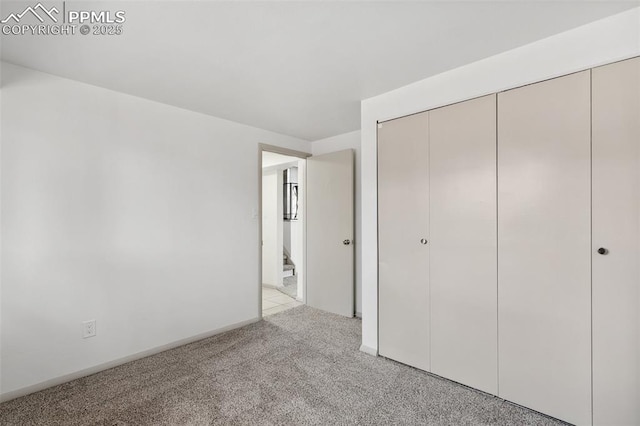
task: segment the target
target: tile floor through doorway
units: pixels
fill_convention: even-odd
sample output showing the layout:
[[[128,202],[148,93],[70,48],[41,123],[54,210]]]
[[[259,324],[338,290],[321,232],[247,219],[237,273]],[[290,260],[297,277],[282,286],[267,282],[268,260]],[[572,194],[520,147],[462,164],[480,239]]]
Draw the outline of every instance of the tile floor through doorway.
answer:
[[[302,303],[287,295],[273,288],[262,286],[262,313],[263,317],[280,312],[298,306],[302,305]]]

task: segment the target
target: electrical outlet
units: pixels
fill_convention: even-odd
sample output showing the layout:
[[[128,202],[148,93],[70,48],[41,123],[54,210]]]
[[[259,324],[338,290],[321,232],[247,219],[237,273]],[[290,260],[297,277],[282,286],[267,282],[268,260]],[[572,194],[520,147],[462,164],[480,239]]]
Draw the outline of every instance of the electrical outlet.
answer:
[[[84,321],[82,324],[82,336],[83,338],[87,338],[96,336],[96,321],[94,320],[90,320],[88,321]]]

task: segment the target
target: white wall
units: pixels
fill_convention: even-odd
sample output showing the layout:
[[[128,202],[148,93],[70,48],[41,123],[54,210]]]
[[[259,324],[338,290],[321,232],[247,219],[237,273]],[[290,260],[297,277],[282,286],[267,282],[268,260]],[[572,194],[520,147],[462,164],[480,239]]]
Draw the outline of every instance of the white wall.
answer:
[[[352,132],[328,138],[312,142],[312,155],[318,155],[348,149],[353,149],[355,156],[355,231],[354,239],[355,243],[355,254],[356,308],[356,315],[361,317],[362,309],[362,276],[361,272],[362,262],[362,249],[363,245],[361,235],[361,219],[362,215],[361,202],[361,155],[360,151],[361,137],[360,131]]]
[[[302,217],[297,220],[293,221],[285,221],[284,223],[289,229],[289,247],[286,248],[290,254],[289,258],[292,263],[296,265],[302,261],[302,254],[303,256],[302,245],[303,242],[302,237]],[[285,234],[286,237],[286,231]]]
[[[262,182],[262,284],[274,287],[282,287],[283,269],[282,249],[283,243],[283,236],[282,201],[283,197],[282,190],[282,173],[278,170],[263,171]]]
[[[297,299],[303,303],[305,300],[305,275],[306,257],[305,243],[306,239],[305,214],[305,199],[306,182],[305,178],[306,174],[306,160],[300,158],[297,163],[298,171],[298,217],[297,226],[292,231],[292,252],[295,256],[295,260],[297,280]]]
[[[377,173],[376,142],[377,122],[417,112],[585,69],[595,66],[640,55],[640,7],[631,10],[456,69],[363,101],[361,105],[362,149],[362,236],[360,244],[362,248],[362,311],[363,319],[362,350],[371,353],[377,353],[377,305]],[[318,145],[314,141],[313,153]]]
[[[286,252],[291,253],[291,221],[284,221],[283,219],[283,246],[286,251]]]
[[[148,350],[258,318],[259,279],[258,260],[258,143],[264,143],[310,152],[309,142],[2,63],[1,180],[2,223],[1,330],[1,393],[5,399],[66,376]],[[81,321],[96,319],[97,337],[81,339]]]
[[[295,238],[297,238],[299,234],[299,221],[292,221],[286,220],[283,224],[283,228],[284,232],[283,237],[283,244],[285,249],[289,254],[289,259],[295,264],[301,255],[301,252],[295,252],[294,249],[298,248],[296,242]],[[291,167],[291,176],[292,182],[298,183],[298,171],[297,167]]]

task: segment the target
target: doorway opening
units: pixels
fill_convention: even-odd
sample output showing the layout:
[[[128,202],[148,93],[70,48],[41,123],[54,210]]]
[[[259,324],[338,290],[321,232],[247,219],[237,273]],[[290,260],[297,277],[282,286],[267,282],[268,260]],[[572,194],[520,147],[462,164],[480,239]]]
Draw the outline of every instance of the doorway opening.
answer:
[[[290,309],[305,303],[305,218],[304,205],[305,171],[306,161],[303,154],[261,146],[260,154],[261,190],[261,272],[260,288],[261,316],[267,316]]]

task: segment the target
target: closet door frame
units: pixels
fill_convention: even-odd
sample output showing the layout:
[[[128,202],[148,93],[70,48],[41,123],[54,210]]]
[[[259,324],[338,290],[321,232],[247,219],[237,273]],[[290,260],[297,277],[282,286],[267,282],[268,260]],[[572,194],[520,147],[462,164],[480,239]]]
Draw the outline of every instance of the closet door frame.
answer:
[[[588,383],[591,388],[588,393],[590,398],[589,405],[590,416],[582,415],[580,419],[576,418],[571,418],[562,414],[557,411],[551,410],[539,405],[533,406],[525,401],[520,400],[509,395],[504,388],[499,389],[498,395],[506,399],[559,418],[570,421],[577,421],[587,424],[596,424],[605,422],[616,421],[609,416],[610,409],[599,411],[598,404],[608,404],[606,398],[616,398],[611,396],[613,391],[600,389],[600,385],[598,381],[607,375],[598,372],[598,363],[607,358],[604,354],[604,346],[600,348],[593,348],[598,345],[598,333],[602,333],[607,327],[612,327],[612,324],[598,324],[598,310],[602,309],[604,313],[607,309],[611,310],[611,306],[607,307],[605,301],[603,305],[593,299],[593,297],[598,297],[599,292],[604,291],[604,286],[593,281],[598,275],[596,262],[601,259],[595,260],[597,256],[603,257],[597,251],[600,245],[604,245],[598,240],[598,236],[593,227],[597,225],[598,221],[592,210],[592,204],[597,201],[590,192],[589,203],[590,201],[589,213],[590,225],[589,232],[584,234],[589,236],[590,240],[593,239],[589,244],[589,265],[588,269],[590,276],[588,281],[589,285],[589,289],[593,292],[589,299],[592,309],[590,312],[589,321],[584,321],[588,324],[589,332],[595,334],[593,338],[589,337],[589,343],[590,347],[588,353],[589,360],[592,364],[592,368],[587,375],[582,374],[581,382],[585,381],[584,377],[588,377]],[[550,78],[529,84],[517,86],[502,91],[481,96],[459,102],[434,107],[430,109],[413,115],[425,114],[428,115],[431,111],[469,101],[487,96],[493,95],[499,98],[502,94],[540,84],[543,84],[571,76],[588,73],[590,78],[589,96],[593,96],[591,76],[601,68],[612,66],[629,61],[640,61],[640,57],[636,56],[634,57],[625,59],[597,67],[589,68],[573,73]],[[636,337],[637,343],[633,357],[640,357],[640,313],[638,312],[640,308],[640,289],[636,289],[637,300],[631,295],[630,305],[636,303],[635,313],[636,325]],[[378,347],[382,348],[380,336],[381,324],[380,326],[381,311],[380,306],[383,295],[380,291],[380,232],[378,232],[378,325]],[[626,374],[630,384],[633,379],[628,377],[629,374],[634,375],[630,368],[626,368],[622,366],[614,365],[610,363],[609,366],[615,369],[619,370],[620,374]],[[636,376],[635,385],[637,386],[635,390],[640,398],[640,365],[636,365]],[[598,168],[597,163],[594,167],[593,159],[590,155],[589,159],[590,163],[589,185],[593,187],[593,179],[598,177],[591,175],[593,168]],[[598,132],[593,130],[594,122],[590,116],[589,129],[591,134],[589,140],[590,146],[590,150],[593,150],[593,134]],[[498,349],[499,354],[497,362],[498,366],[498,380],[501,384],[501,374],[500,364],[504,362],[504,357],[500,358],[501,351]],[[379,193],[380,177],[378,174],[378,231],[380,231],[381,216],[379,211],[380,191]],[[553,389],[553,385],[548,383],[541,383],[539,387],[541,392],[543,392]],[[631,422],[640,419],[640,408],[636,407],[636,411],[631,412],[630,418],[636,419]],[[618,405],[624,404],[624,401],[635,401],[637,398],[628,394],[629,398],[623,398],[623,401],[617,400]],[[424,367],[417,367],[430,372],[432,359],[430,359],[428,365]],[[498,179],[500,179],[499,154],[499,144],[497,163]],[[386,123],[411,116],[403,116],[383,122]],[[611,385],[620,382],[612,379],[608,384],[611,388]],[[500,274],[498,274],[498,292],[500,295]],[[379,351],[380,355],[386,356],[383,349]],[[378,144],[378,165],[380,160],[380,153]],[[500,315],[498,312],[498,318],[499,328],[501,322]],[[430,322],[428,334],[431,333],[432,324]],[[590,103],[590,112],[593,113],[593,105]],[[609,354],[609,358],[615,358],[615,354]],[[498,224],[498,239],[500,236],[500,228]],[[499,188],[497,196],[499,203],[500,195]],[[627,349],[634,350],[633,344]],[[563,403],[563,398],[560,398],[559,404]],[[501,308],[498,300],[498,307],[497,312]],[[638,258],[636,263],[640,264],[640,258]],[[498,130],[498,145],[500,138]],[[429,353],[434,348],[429,347]],[[603,352],[598,356],[597,351]],[[500,218],[500,211],[498,208],[498,215]],[[500,243],[498,243],[498,250],[500,250]],[[498,255],[498,262],[500,262],[500,255]],[[443,376],[443,377],[453,379],[452,377]],[[640,227],[640,218],[638,218],[638,222]],[[378,131],[378,143],[380,133]],[[635,327],[632,322],[631,328]],[[603,359],[598,361],[599,356]],[[431,334],[428,340],[431,341]],[[629,317],[625,319],[629,322]],[[623,359],[622,364],[626,363]],[[587,410],[582,409],[583,413]],[[602,376],[598,378],[599,373]],[[636,242],[640,245],[640,241]],[[599,391],[602,395],[598,395]],[[640,164],[640,157],[638,160]],[[640,188],[640,181],[638,185]]]

